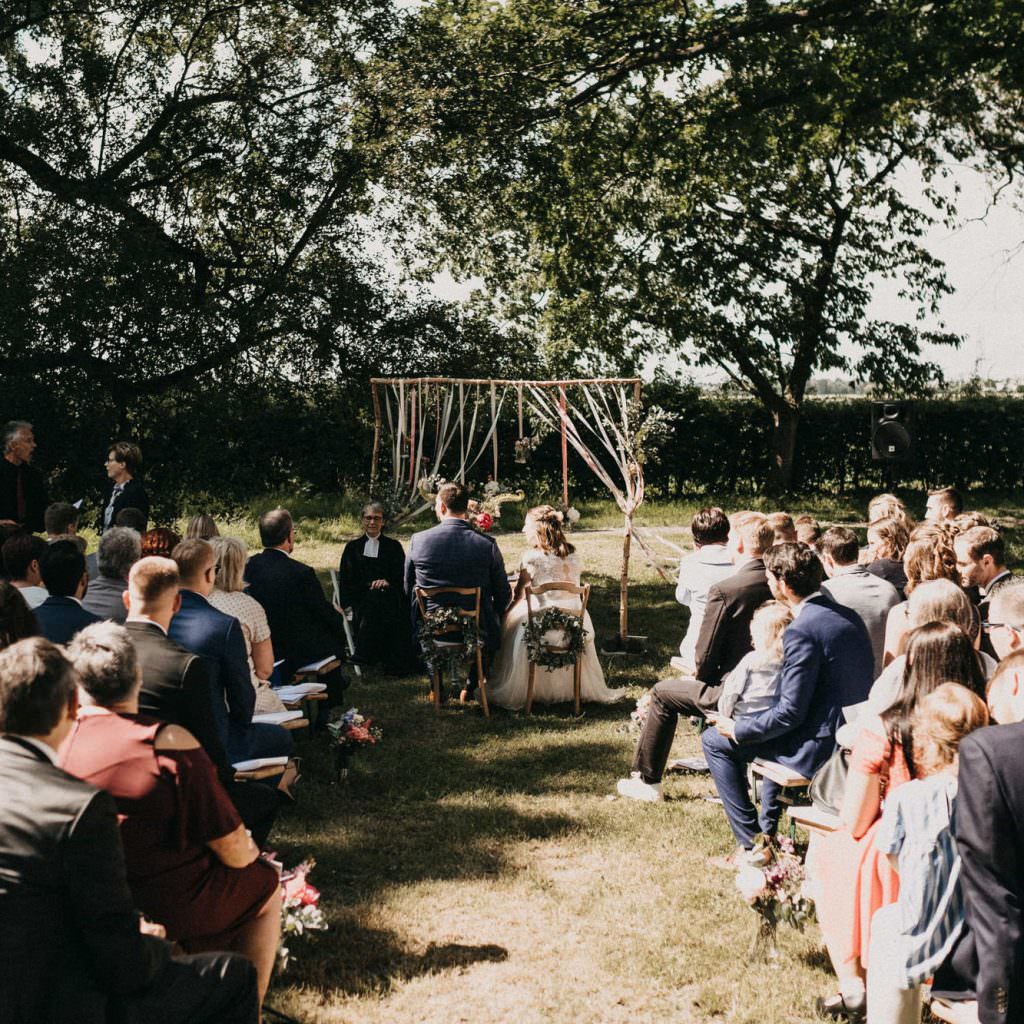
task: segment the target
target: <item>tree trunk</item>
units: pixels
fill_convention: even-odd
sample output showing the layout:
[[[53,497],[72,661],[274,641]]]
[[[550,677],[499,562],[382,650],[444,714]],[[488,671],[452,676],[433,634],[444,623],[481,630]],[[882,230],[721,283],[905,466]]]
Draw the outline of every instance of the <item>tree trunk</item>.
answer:
[[[793,484],[795,451],[800,412],[797,406],[785,403],[773,410],[772,461],[766,484],[767,494],[774,496],[785,494]]]

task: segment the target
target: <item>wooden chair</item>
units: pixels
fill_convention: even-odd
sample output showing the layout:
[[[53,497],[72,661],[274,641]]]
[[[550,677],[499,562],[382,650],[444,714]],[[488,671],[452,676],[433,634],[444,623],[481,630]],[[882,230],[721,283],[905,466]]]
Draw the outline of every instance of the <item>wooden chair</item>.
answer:
[[[453,605],[460,616],[475,621],[478,633],[480,629],[481,592],[479,587],[447,587],[425,588],[415,587],[415,593],[420,615],[425,621],[428,613],[427,601],[441,595],[469,596],[474,598],[474,607],[469,610]],[[476,660],[477,676],[481,702],[485,717],[490,718],[483,664],[482,647],[476,646]],[[438,634],[435,642],[441,647],[463,647],[461,629],[454,627]],[[440,673],[437,665],[431,665],[432,695],[436,713],[440,714]],[[449,640],[443,639],[446,633],[453,638]]]
[[[534,616],[533,598],[549,592],[562,592],[581,597],[580,611],[562,608],[562,610],[579,617],[582,623],[585,617],[590,591],[590,584],[577,585],[567,582],[554,581],[534,587],[527,585],[525,589],[528,622],[532,624]],[[574,663],[574,694],[575,714],[579,716],[581,708],[581,681],[583,652],[581,651]],[[529,664],[529,670],[526,709],[527,714],[531,714],[537,665],[531,660]],[[565,653],[568,647],[542,643],[542,649],[552,653]],[[545,609],[538,609],[537,615],[542,615]]]
[[[782,805],[792,807],[794,795],[806,794],[811,781],[792,769],[776,762],[757,757],[750,765],[753,799],[756,803],[760,800],[758,778],[768,779],[778,785],[781,791],[778,799]],[[795,838],[795,821],[790,816],[790,838]]]

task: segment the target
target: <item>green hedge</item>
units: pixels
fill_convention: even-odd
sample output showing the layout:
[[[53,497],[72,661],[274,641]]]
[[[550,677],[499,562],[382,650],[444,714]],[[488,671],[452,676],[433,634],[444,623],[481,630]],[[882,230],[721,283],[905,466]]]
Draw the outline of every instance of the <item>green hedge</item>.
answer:
[[[0,380],[0,418],[32,419],[39,442],[38,462],[50,476],[53,496],[70,500],[85,496],[93,513],[104,481],[102,464],[109,440],[123,436],[143,445],[147,484],[160,519],[203,506],[221,512],[268,493],[311,496],[366,492],[373,435],[368,386],[364,380],[349,379],[312,385],[281,382],[268,391],[265,385],[226,378],[186,392],[120,403],[54,382]],[[661,405],[673,418],[671,430],[659,445],[646,475],[651,497],[759,491],[769,464],[770,418],[756,402],[701,391],[694,387],[661,382],[644,387],[644,403]],[[920,400],[915,407],[916,457],[896,468],[896,482],[1013,492],[1024,485],[1024,397],[986,396],[969,398]],[[883,472],[870,456],[871,403],[863,399],[812,399],[806,403],[800,430],[793,491],[807,494],[855,491],[883,486]],[[560,492],[560,449],[557,435],[546,436],[526,467],[513,461],[514,423],[499,430],[499,476],[510,486],[524,486],[531,495]],[[570,492],[580,500],[605,493],[593,474],[570,452]],[[482,484],[492,467],[488,455],[476,474]]]

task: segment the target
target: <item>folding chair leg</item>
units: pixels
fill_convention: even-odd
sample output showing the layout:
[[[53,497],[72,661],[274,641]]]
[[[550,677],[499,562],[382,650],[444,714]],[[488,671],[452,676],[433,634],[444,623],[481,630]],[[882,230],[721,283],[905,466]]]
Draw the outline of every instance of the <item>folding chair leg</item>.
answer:
[[[478,687],[479,688],[482,707],[486,718],[490,718],[489,708],[486,687],[486,681],[483,670],[482,652],[478,646],[476,656]]]
[[[581,685],[582,665],[581,658],[577,657],[574,667],[574,689],[575,715],[579,717],[581,710]]]
[[[532,707],[535,679],[536,665],[531,661],[529,665],[527,697],[526,704],[526,714],[530,715],[532,711]]]

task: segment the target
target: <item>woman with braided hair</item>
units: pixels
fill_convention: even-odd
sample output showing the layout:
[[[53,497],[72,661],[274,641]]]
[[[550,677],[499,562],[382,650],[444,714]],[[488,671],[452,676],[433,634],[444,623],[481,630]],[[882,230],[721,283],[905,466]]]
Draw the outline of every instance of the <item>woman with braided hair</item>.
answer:
[[[537,587],[548,582],[565,582],[579,586],[581,573],[580,564],[573,545],[566,539],[563,529],[563,513],[549,505],[541,505],[527,511],[523,530],[528,546],[521,559],[518,581],[503,623],[501,645],[488,678],[488,696],[493,704],[511,709],[523,708],[526,704],[530,662],[525,637],[528,616],[525,598],[525,586]],[[606,686],[595,646],[593,625],[588,613],[584,619],[585,645],[582,657],[581,697],[583,701],[607,703],[617,700],[621,693]],[[573,699],[573,665],[547,670],[538,666],[535,676],[534,701],[540,703],[566,702]],[[553,591],[532,597],[535,616],[553,606],[579,610],[579,597],[563,592]]]

